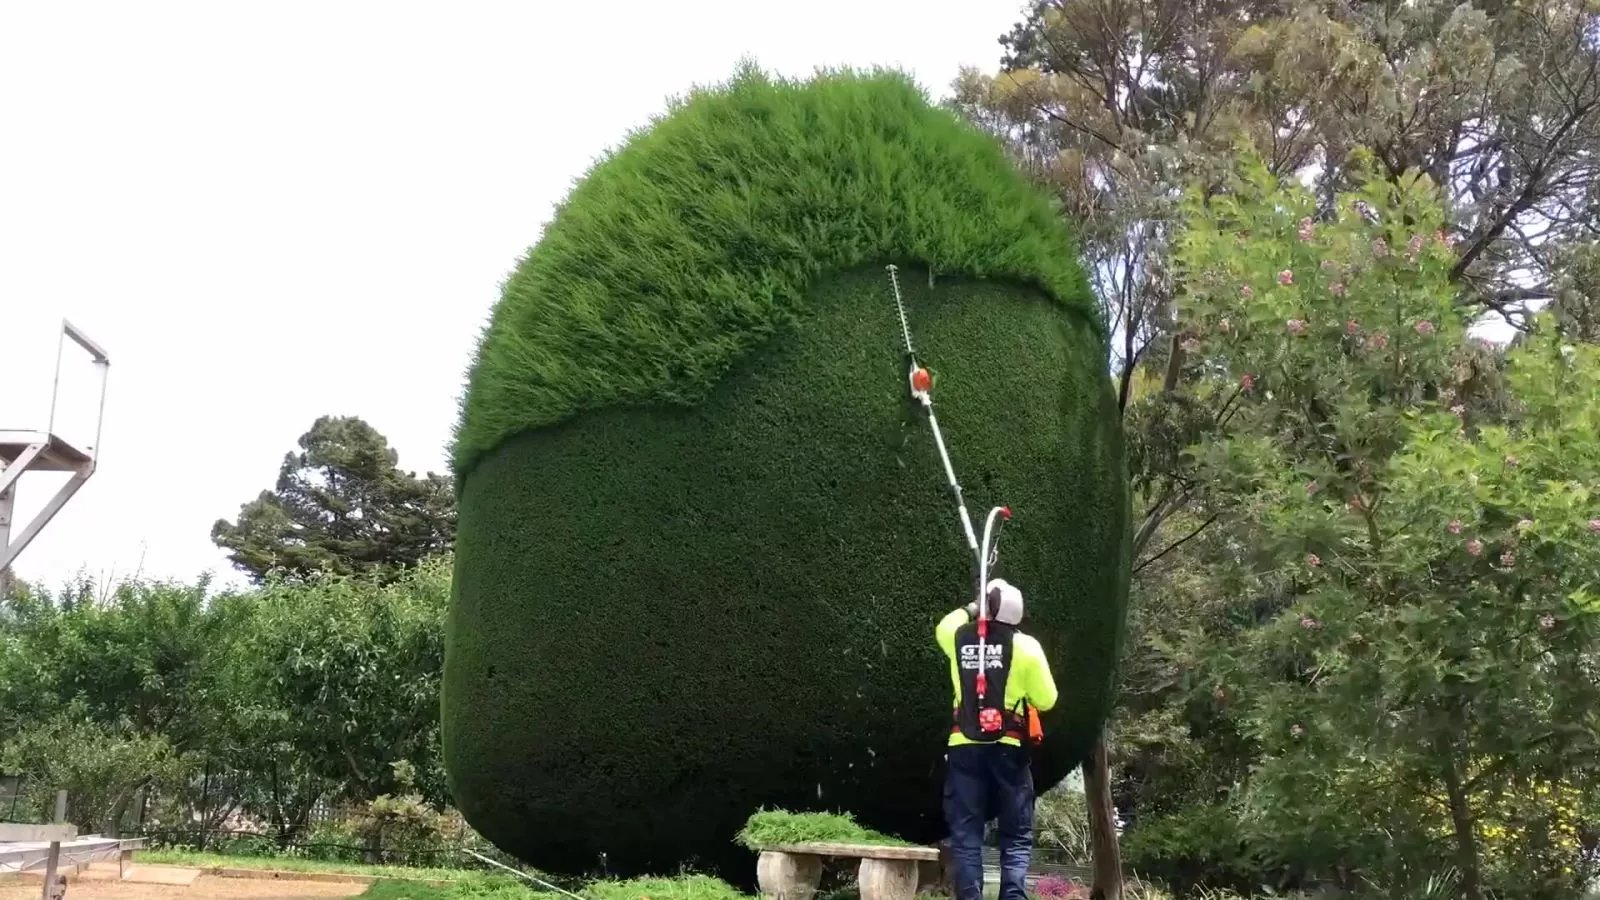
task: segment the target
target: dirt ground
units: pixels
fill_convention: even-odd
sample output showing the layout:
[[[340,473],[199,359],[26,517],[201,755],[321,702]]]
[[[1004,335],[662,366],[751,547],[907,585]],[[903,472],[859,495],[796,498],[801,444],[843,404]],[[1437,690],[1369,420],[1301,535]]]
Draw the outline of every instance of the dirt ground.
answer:
[[[91,880],[68,882],[65,900],[311,900],[315,898],[338,898],[359,896],[367,888],[364,884],[348,883],[225,878],[203,875],[187,886]],[[41,881],[31,880],[0,881],[0,900],[38,900],[41,894]]]

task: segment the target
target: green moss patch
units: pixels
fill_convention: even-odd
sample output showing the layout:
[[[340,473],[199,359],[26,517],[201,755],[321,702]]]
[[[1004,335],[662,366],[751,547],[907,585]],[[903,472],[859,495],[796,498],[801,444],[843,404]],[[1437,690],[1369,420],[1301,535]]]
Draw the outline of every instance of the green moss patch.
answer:
[[[816,842],[902,846],[908,846],[909,842],[861,826],[850,813],[828,813],[824,812],[796,813],[785,810],[763,810],[753,814],[737,837],[737,842],[751,850]]]
[[[745,69],[726,86],[696,91],[595,166],[577,186],[507,281],[471,368],[454,445],[454,468],[461,477],[504,440],[529,429],[558,423],[581,411],[630,404],[699,403],[734,364],[801,312],[807,287],[819,276],[867,263],[916,262],[946,274],[1002,279],[1035,287],[1100,334],[1100,315],[1076,259],[1074,242],[1047,198],[1017,173],[997,143],[947,111],[931,106],[912,80],[900,74],[838,72],[795,83]],[[881,303],[885,294],[876,290],[860,302]]]

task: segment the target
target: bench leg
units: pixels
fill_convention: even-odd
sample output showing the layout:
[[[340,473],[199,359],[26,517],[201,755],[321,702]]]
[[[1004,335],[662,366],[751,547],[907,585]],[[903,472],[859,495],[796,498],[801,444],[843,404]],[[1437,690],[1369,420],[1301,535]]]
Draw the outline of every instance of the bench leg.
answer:
[[[862,860],[858,877],[861,900],[911,900],[915,897],[919,881],[919,863],[914,860],[867,859]]]
[[[757,880],[762,897],[766,900],[812,900],[820,883],[822,872],[822,861],[820,857],[769,851],[763,851],[758,858],[757,869]]]

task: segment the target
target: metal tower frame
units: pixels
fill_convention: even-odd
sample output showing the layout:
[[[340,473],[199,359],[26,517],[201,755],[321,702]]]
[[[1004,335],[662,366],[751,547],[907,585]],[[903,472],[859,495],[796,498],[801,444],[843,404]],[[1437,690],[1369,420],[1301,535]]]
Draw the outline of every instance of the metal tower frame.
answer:
[[[106,388],[110,362],[107,353],[83,332],[63,319],[53,382],[49,418],[44,431],[0,429],[0,597],[10,589],[10,567],[17,557],[78,491],[96,471],[104,416]],[[100,393],[94,443],[85,448],[79,448],[54,433],[54,420],[60,386],[61,366],[68,338],[88,353],[99,373]],[[71,477],[21,531],[14,541],[11,536],[17,483],[27,472],[69,472]]]

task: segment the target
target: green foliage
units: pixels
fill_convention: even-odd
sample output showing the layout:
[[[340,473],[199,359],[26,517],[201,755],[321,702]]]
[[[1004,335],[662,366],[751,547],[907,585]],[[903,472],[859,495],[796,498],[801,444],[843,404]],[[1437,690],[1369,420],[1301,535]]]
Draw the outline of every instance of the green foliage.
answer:
[[[89,721],[84,704],[78,703],[61,709],[52,717],[7,736],[0,745],[0,771],[21,775],[29,790],[28,805],[38,821],[48,821],[57,789],[68,790],[68,820],[86,830],[99,830],[116,821],[138,788],[154,780],[174,780],[186,772],[184,763],[164,737],[134,734]]]
[[[1095,304],[1073,254],[1071,237],[1048,202],[1012,170],[997,144],[948,113],[931,107],[910,79],[894,73],[829,73],[798,84],[745,68],[725,87],[698,90],[604,159],[580,182],[504,287],[471,371],[453,454],[458,479],[504,441],[529,429],[553,425],[583,411],[629,405],[698,404],[734,366],[804,312],[806,290],[817,277],[869,263],[918,262],[947,274],[1003,279],[1037,287],[1087,324],[1100,328]],[[860,301],[882,303],[881,289]]]
[[[1438,196],[1425,179],[1368,180],[1322,216],[1308,191],[1279,184],[1257,165],[1219,197],[1193,199],[1180,256],[1188,292],[1179,318],[1196,394],[1218,398],[1220,427],[1193,450],[1198,472],[1227,514],[1207,575],[1244,595],[1249,614],[1192,630],[1180,652],[1199,670],[1191,700],[1231,719],[1258,756],[1237,798],[1246,834],[1266,861],[1289,871],[1405,894],[1451,865],[1460,895],[1475,899],[1496,888],[1521,896],[1568,896],[1586,879],[1584,848],[1570,828],[1531,852],[1498,852],[1493,834],[1510,839],[1502,799],[1558,782],[1572,789],[1569,818],[1594,794],[1600,690],[1592,676],[1600,635],[1594,578],[1600,559],[1600,348],[1565,345],[1547,321],[1508,353],[1505,398],[1485,395],[1484,350],[1466,341],[1466,315],[1449,284],[1452,261]]]
[[[1073,865],[1087,867],[1092,864],[1091,839],[1088,824],[1088,806],[1085,794],[1081,787],[1064,782],[1036,798],[1034,819],[1035,845],[1052,851],[1052,858]]]
[[[946,663],[932,639],[936,620],[967,599],[971,565],[926,420],[907,398],[898,322],[881,267],[829,276],[806,296],[807,315],[716,387],[697,410],[644,407],[591,412],[559,426],[522,434],[485,457],[463,483],[454,598],[448,624],[442,726],[452,797],[480,833],[533,865],[557,871],[588,866],[602,854],[618,873],[672,871],[684,862],[748,877],[749,859],[728,841],[755,809],[850,810],[866,827],[919,843],[943,836],[936,780],[950,713]],[[1048,788],[1079,763],[1105,720],[1124,616],[1128,511],[1121,443],[1100,340],[1048,299],[1017,287],[906,272],[900,277],[920,353],[940,375],[939,418],[974,509],[1004,502],[1016,509],[999,565],[1030,596],[1028,627],[1048,652],[1064,699],[1046,717],[1038,783]]]
[[[242,505],[237,522],[217,521],[212,528],[213,542],[229,551],[232,562],[259,582],[273,573],[301,577],[316,573],[389,575],[450,549],[454,533],[453,493],[448,479],[431,473],[421,477],[397,469],[397,454],[382,435],[360,418],[323,416],[299,440],[300,452],[286,453],[275,488]]]
[[[1125,867],[1140,877],[1157,879],[1180,892],[1190,892],[1206,887],[1250,892],[1259,887],[1263,864],[1252,852],[1239,824],[1238,811],[1225,805],[1196,805],[1184,807],[1170,814],[1143,820],[1125,836],[1121,848]]]
[[[905,841],[865,828],[857,823],[850,813],[796,813],[780,810],[760,810],[751,816],[737,836],[738,843],[753,850],[765,848],[814,842],[865,844],[906,845]]]
[[[342,795],[361,802],[406,789],[413,780],[424,795],[437,799],[443,795],[437,768],[429,764],[418,771],[416,762],[437,759],[439,682],[443,650],[442,628],[451,574],[449,558],[429,560],[382,584],[369,577],[321,575],[299,582],[271,581],[249,599],[248,624],[235,638],[230,655],[231,676],[246,707],[239,712],[257,738],[303,759],[313,773],[342,785]]]

